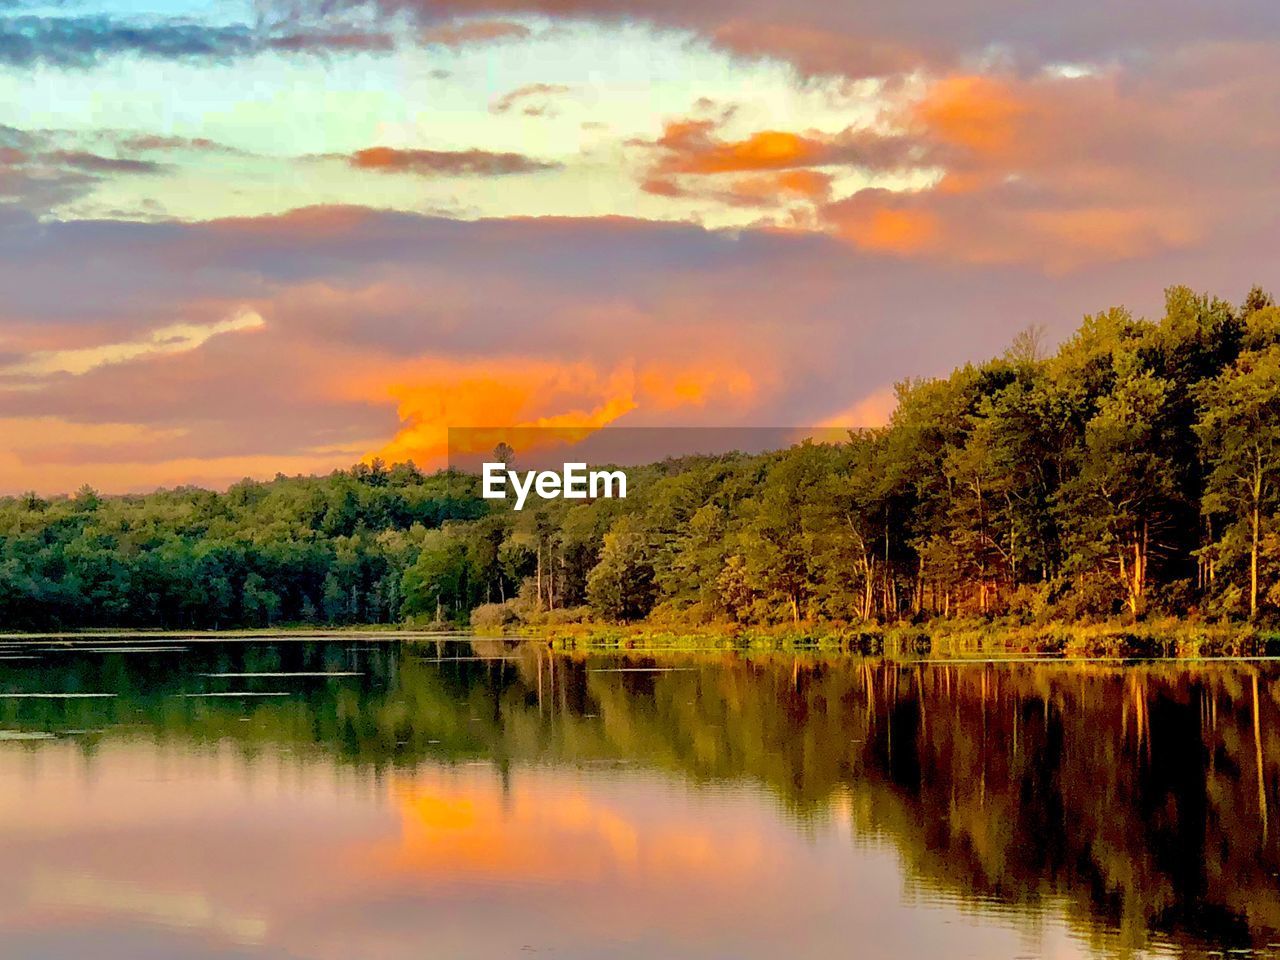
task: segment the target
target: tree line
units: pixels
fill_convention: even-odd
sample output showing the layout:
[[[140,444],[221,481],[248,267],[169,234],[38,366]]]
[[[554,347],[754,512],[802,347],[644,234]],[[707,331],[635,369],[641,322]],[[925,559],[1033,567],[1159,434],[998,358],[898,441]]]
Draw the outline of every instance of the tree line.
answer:
[[[374,462],[324,477],[245,481],[224,493],[182,488],[143,496],[100,497],[87,487],[73,497],[46,500],[32,495],[0,500],[0,623],[32,628],[110,625],[227,627],[286,623],[473,622],[479,625],[591,619],[763,624],[1009,616],[1028,622],[1169,614],[1271,620],[1280,615],[1280,308],[1258,287],[1239,305],[1174,286],[1159,319],[1137,319],[1121,307],[1092,315],[1052,354],[1034,328],[1021,334],[1001,358],[897,386],[897,408],[886,427],[853,432],[839,443],[805,442],[776,452],[680,458],[630,470],[628,499],[541,502],[516,512],[480,499],[477,478]]]

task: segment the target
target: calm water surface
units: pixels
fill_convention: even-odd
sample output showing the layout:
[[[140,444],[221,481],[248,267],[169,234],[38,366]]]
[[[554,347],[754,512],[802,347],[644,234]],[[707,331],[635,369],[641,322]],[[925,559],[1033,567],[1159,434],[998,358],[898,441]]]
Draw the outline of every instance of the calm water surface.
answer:
[[[1280,791],[1280,670],[1268,663],[1145,664],[905,663],[778,656],[565,657],[494,642],[84,640],[0,644],[0,958],[155,958],[671,958],[1019,958],[1280,956]]]

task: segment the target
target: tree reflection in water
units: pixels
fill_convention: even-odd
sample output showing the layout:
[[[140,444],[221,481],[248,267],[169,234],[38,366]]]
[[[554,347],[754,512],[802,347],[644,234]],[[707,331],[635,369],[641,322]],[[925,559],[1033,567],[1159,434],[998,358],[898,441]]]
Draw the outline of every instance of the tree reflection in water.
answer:
[[[725,654],[618,658],[553,656],[542,648],[502,643],[195,643],[147,655],[46,649],[37,660],[8,662],[0,674],[0,692],[114,692],[112,699],[0,698],[0,729],[75,736],[87,757],[116,740],[233,745],[247,757],[284,747],[300,764],[324,758],[384,779],[429,765],[492,761],[508,787],[526,765],[633,764],[698,783],[750,781],[762,786],[799,820],[846,819],[856,836],[892,842],[914,893],[1030,912],[1050,905],[1066,914],[1080,935],[1139,950],[1155,942],[1185,947],[1264,947],[1280,933],[1280,866],[1273,822],[1280,729],[1275,666],[1262,662],[1155,663],[910,662]],[[204,698],[195,693],[282,691],[285,698]],[[40,751],[40,740],[6,748]]]

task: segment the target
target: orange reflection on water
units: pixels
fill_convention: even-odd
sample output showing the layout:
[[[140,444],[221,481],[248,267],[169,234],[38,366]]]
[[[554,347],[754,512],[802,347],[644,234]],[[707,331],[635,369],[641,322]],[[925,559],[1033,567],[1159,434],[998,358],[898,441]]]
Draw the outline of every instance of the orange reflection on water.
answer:
[[[748,883],[768,865],[762,837],[731,816],[717,822],[689,811],[682,817],[665,813],[646,822],[640,812],[597,791],[590,793],[572,777],[520,776],[517,783],[500,783],[491,771],[453,773],[437,771],[393,781],[387,790],[400,819],[401,836],[350,853],[350,868],[376,874],[411,875],[422,883],[528,883],[593,884],[606,878],[642,886],[700,882],[732,887]]]

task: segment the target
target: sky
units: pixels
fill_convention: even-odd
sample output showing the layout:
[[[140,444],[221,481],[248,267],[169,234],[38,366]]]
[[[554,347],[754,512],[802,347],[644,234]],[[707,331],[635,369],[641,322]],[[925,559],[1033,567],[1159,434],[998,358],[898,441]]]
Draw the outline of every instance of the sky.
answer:
[[[1151,316],[1175,282],[1239,301],[1252,284],[1272,285],[1280,222],[1280,8],[1270,0],[1029,3],[1024,0],[394,0],[0,0],[0,492],[139,491],[184,484],[223,487],[246,476],[323,472],[374,457],[439,466],[448,426],[877,426],[892,413],[894,383],[996,355],[1028,325],[1061,340],[1089,313],[1121,304]]]

